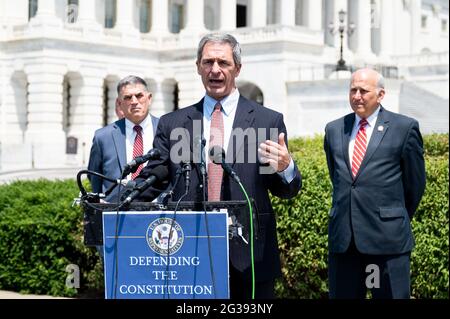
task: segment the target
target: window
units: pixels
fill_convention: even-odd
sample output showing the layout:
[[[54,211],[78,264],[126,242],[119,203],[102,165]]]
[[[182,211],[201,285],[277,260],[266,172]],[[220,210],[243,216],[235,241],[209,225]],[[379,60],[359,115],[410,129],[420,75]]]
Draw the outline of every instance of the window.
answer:
[[[115,26],[116,20],[116,0],[105,0],[105,19],[104,24],[105,28],[112,28]]]
[[[142,0],[138,3],[140,3],[139,12],[139,29],[141,33],[147,33],[150,31],[151,21],[151,5],[150,0]],[[155,0],[153,1],[157,1],[159,0]]]
[[[29,20],[36,15],[38,7],[38,0],[29,0],[28,3],[29,4],[28,9],[28,18]]]
[[[422,29],[426,29],[427,27],[427,17],[426,15],[422,15],[421,18],[421,27]]]
[[[74,23],[77,21],[78,15],[78,0],[68,0],[67,3],[67,7],[66,5],[65,12],[66,22],[69,23]]]
[[[108,109],[108,99],[110,92],[107,84],[106,81],[104,81],[103,88],[102,115],[102,125],[103,127],[107,125],[108,125],[109,114]]]
[[[246,27],[247,25],[247,6],[245,5],[239,5],[238,3],[237,7],[236,18],[236,27]]]
[[[183,23],[184,23],[183,18],[184,14],[183,5],[179,4],[172,4],[172,8],[171,12],[172,14],[171,27],[171,32],[174,33],[179,33],[182,28],[184,27]]]

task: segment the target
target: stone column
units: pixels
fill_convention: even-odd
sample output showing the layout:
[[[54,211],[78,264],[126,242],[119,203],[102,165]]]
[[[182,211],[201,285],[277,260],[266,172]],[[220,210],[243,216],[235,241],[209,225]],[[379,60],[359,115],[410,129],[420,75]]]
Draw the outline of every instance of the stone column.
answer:
[[[5,74],[2,75],[0,88],[1,92],[0,101],[1,99],[1,126],[0,130],[2,134],[1,143],[6,144],[22,144],[24,141],[24,134],[27,124],[27,96],[27,77],[23,71],[17,71],[10,75],[10,69],[7,75],[5,66]]]
[[[56,28],[62,28],[63,23],[61,19],[57,17],[56,9],[55,0],[39,0],[36,15],[31,19],[29,24],[29,28],[34,29],[40,29],[44,28],[43,32],[47,35],[50,33],[55,33]]]
[[[6,26],[6,25],[10,26],[24,24],[28,23],[28,0],[16,0],[13,2],[5,0],[0,0],[0,29],[2,24]]]
[[[304,0],[303,3],[304,3],[303,8],[303,17],[307,27],[310,29],[315,30],[322,30],[322,1],[314,0]]]
[[[204,0],[190,0],[186,2],[186,8],[187,12],[186,17],[186,23],[185,27],[182,31],[185,33],[199,33],[205,30],[204,19]]]
[[[371,0],[348,0],[350,1],[348,17],[347,21],[355,23],[355,29],[353,35],[349,39],[350,47],[356,55],[359,60],[365,61],[369,58],[373,58],[374,56],[371,47]]]
[[[174,96],[175,82],[174,80],[166,80],[162,81],[158,80],[156,82],[154,81],[151,82],[149,89],[152,93],[152,102],[150,108],[150,113],[155,116],[159,117],[172,111],[173,109]]]
[[[262,27],[266,25],[267,15],[267,0],[251,0],[250,3],[250,18],[249,25],[252,27]]]
[[[108,94],[107,99],[108,121],[107,119],[108,124],[112,123],[118,119],[115,109],[117,96],[118,96],[117,91],[117,85],[118,81],[111,80],[107,79],[105,85],[107,86],[107,90]]]
[[[124,37],[137,37],[139,34],[139,30],[135,26],[133,22],[133,11],[134,5],[133,1],[123,1],[117,0],[117,20],[114,29],[121,31]]]
[[[31,144],[25,142],[24,136],[27,125],[27,85],[28,81],[23,69],[22,65],[15,67],[15,73],[12,68],[7,68],[5,64],[0,63],[0,152],[0,170],[7,170],[28,169],[32,168]]]
[[[96,1],[88,0],[79,0],[77,24],[81,26],[86,36],[89,36],[93,32],[97,33],[101,31],[103,27],[96,19],[96,14],[95,16],[96,8]]]
[[[344,23],[347,29],[348,24],[347,22],[349,17],[349,13],[347,9],[348,8],[347,4],[347,0],[334,0],[333,14],[332,18],[336,31],[339,26],[340,22],[339,21],[339,11],[344,10],[346,13],[345,19]],[[334,40],[333,42],[335,47],[338,49],[340,48],[340,36],[339,32],[336,32],[334,36]],[[348,35],[344,33],[344,39],[343,43],[344,53],[345,55],[345,51],[348,51]]]
[[[152,3],[151,16],[152,14],[152,25],[150,31],[152,35],[161,35],[168,34],[169,32],[168,20],[169,16],[169,9],[168,0],[153,0]]]
[[[78,139],[78,152],[76,156],[76,161],[81,165],[87,165],[91,145],[95,130],[103,126],[103,89],[104,81],[103,77],[99,75],[99,70],[95,69],[84,69],[80,71],[80,76],[71,79],[71,106],[70,129],[67,135],[74,136]],[[115,115],[113,107],[112,113]]]
[[[410,18],[411,23],[410,32],[410,54],[418,54],[420,51],[420,41],[421,39],[420,35],[421,27],[421,0],[410,0],[410,14],[411,20]]]
[[[392,53],[392,49],[394,45],[393,36],[394,32],[393,31],[393,12],[394,8],[392,0],[381,0],[381,15],[382,19],[379,19],[380,37],[380,49],[379,54],[380,58],[384,59],[388,59]]]
[[[220,30],[232,30],[236,29],[236,0],[220,0]]]
[[[295,26],[295,19],[296,9],[295,11],[296,4],[296,0],[282,0],[284,1],[280,1],[280,21],[282,25],[289,26]]]
[[[64,165],[65,145],[65,136],[62,125],[63,114],[62,110],[63,100],[63,75],[65,71],[65,67],[46,61],[36,61],[41,62],[26,67],[26,72],[28,76],[28,124],[24,140],[32,145],[32,159],[35,168],[60,167]]]

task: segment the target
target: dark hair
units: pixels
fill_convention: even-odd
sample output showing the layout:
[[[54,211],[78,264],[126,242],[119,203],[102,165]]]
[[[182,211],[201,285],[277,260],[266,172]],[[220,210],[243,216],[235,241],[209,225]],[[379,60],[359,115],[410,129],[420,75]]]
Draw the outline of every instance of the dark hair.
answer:
[[[204,36],[200,41],[198,46],[197,57],[197,63],[199,63],[202,57],[203,49],[207,42],[211,42],[222,43],[226,43],[230,45],[232,49],[234,63],[237,65],[241,65],[241,49],[239,44],[235,37],[229,34],[216,33],[212,33]]]
[[[131,75],[130,75],[126,77],[122,79],[121,79],[117,85],[117,92],[120,97],[120,92],[123,87],[128,85],[131,84],[140,84],[144,86],[146,91],[148,92],[148,88],[147,84],[144,79],[141,78],[137,76]]]

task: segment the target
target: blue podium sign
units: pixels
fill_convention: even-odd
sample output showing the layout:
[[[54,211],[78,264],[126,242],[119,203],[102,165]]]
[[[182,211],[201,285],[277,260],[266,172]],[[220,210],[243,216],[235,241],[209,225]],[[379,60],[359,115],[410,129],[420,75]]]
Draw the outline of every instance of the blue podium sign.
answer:
[[[224,299],[229,298],[228,239],[228,229],[227,224],[228,214],[226,210],[207,212],[207,219],[203,211],[180,211],[175,214],[171,211],[149,211],[103,212],[104,273],[105,283],[105,299],[121,298],[128,299],[211,299],[215,298]]]

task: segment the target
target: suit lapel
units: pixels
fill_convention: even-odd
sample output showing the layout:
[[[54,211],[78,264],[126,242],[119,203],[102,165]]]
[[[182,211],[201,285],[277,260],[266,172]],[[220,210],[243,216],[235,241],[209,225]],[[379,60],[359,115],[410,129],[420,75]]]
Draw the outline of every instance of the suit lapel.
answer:
[[[112,138],[115,149],[117,156],[119,167],[121,172],[126,163],[126,142],[125,119],[123,119],[116,122],[113,128],[112,134]]]
[[[183,126],[186,128],[190,135],[186,137],[189,142],[191,155],[193,152],[193,143],[195,139],[199,136],[203,136],[203,106],[204,98],[201,101],[194,105],[194,109],[193,112],[189,113],[185,122]],[[194,123],[198,123],[194,126]]]
[[[237,157],[240,152],[243,151],[244,142],[244,138],[237,138],[235,147],[233,147],[234,141],[232,143],[231,139],[234,137],[233,131],[238,128],[242,129],[245,133],[245,130],[253,126],[255,119],[255,107],[248,102],[244,97],[240,96],[239,98],[232,129],[232,131],[226,153],[227,158],[227,162],[231,162],[234,166]],[[232,159],[228,158],[231,153]]]
[[[352,176],[350,159],[349,158],[349,144],[352,131],[355,119],[355,117],[354,113],[352,113],[344,118],[344,124],[342,128],[342,148],[343,154],[350,176]]]
[[[373,129],[372,135],[368,144],[367,147],[366,153],[364,157],[359,170],[355,179],[357,178],[367,165],[374,153],[378,147],[384,136],[389,127],[389,121],[386,116],[384,109],[381,107],[378,115],[376,123]]]
[[[153,132],[153,136],[156,136],[156,131],[159,119],[160,118],[154,117],[156,116],[151,115],[152,128]]]

